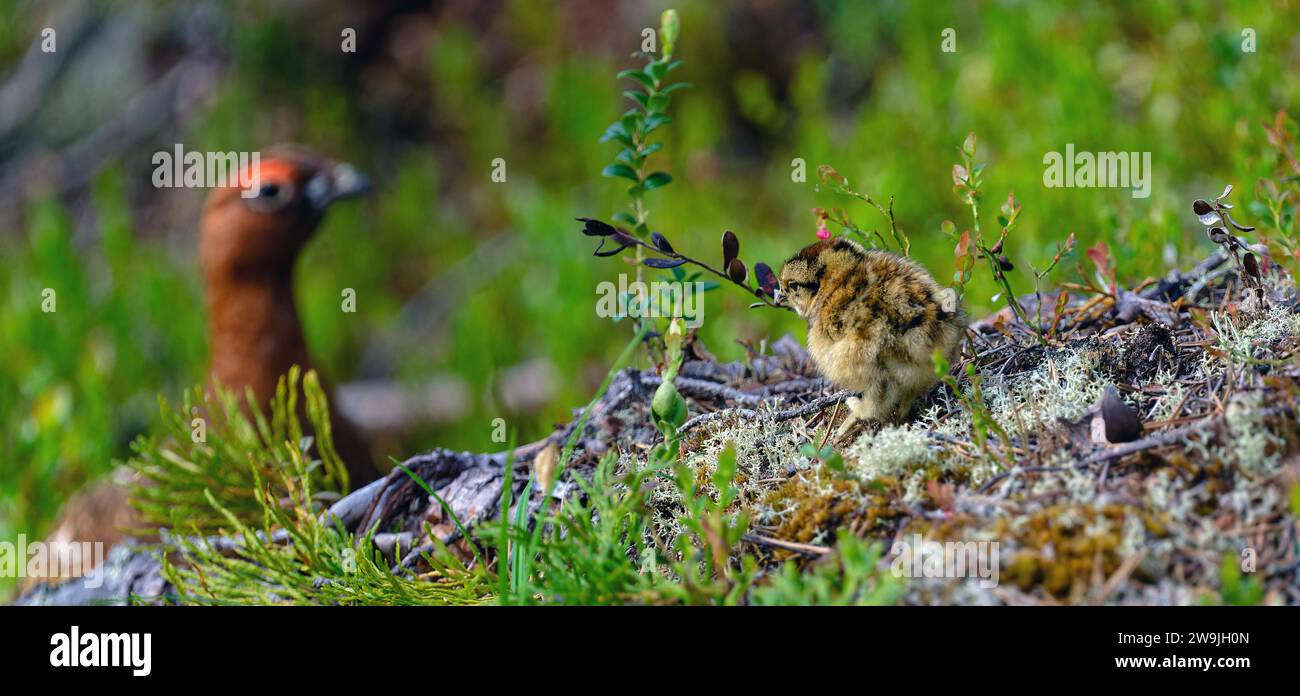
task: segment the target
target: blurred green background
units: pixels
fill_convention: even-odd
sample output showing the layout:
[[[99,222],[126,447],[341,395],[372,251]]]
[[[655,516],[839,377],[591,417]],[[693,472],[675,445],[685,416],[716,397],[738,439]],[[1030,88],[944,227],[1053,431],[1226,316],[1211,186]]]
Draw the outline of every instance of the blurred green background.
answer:
[[[589,396],[631,329],[595,316],[596,284],[631,269],[618,259],[594,259],[574,216],[608,217],[626,204],[622,183],[598,175],[616,152],[598,136],[627,106],[616,71],[641,64],[631,56],[668,2],[354,2],[327,0],[315,3],[0,3],[0,539],[41,536],[66,496],[129,455],[128,442],[158,419],[158,401],[204,379],[207,338],[196,256],[196,223],[204,191],[152,188],[150,156],[158,150],[250,150],[292,140],[357,164],[376,180],[378,195],[334,209],[298,267],[298,297],[311,349],[331,380],[405,391],[407,401],[372,434],[381,452],[398,457],[436,446],[492,451],[492,419],[504,418],[524,442],[544,435]],[[969,226],[969,215],[951,191],[951,167],[967,132],[978,132],[989,209],[1013,191],[1025,210],[1008,249],[1020,293],[1032,290],[1030,264],[1043,266],[1069,232],[1087,246],[1104,239],[1119,260],[1119,278],[1133,282],[1208,253],[1189,203],[1236,183],[1239,205],[1252,198],[1255,178],[1271,169],[1262,126],[1278,109],[1297,110],[1300,40],[1296,2],[974,3],[681,1],[680,78],[694,86],[673,96],[674,125],[658,132],[666,147],[651,160],[676,181],[647,195],[651,224],[679,249],[716,262],[722,229],[739,233],[742,258],[774,265],[814,237],[813,207],[845,206],[861,225],[884,228],[876,210],[816,188],[816,166],[832,163],[855,188],[894,205],[916,257],[942,279],[952,274],[952,243],[938,232],[944,218]],[[1134,200],[1127,189],[1045,189],[1042,156],[1069,143],[1080,150],[1152,152],[1152,195]],[[724,361],[744,358],[738,341],[804,334],[791,313],[744,309],[750,298],[725,286],[707,295],[703,340]],[[995,306],[991,284],[979,273],[966,301],[976,317]],[[358,312],[340,312],[340,290],[356,289]],[[56,53],[38,51],[45,26],[57,31]],[[357,30],[357,53],[339,50],[345,26]],[[807,161],[808,182],[791,182],[793,158]],[[42,289],[57,290],[57,312],[41,312]],[[944,28],[955,29],[956,53],[940,52]],[[507,182],[492,183],[491,162],[505,159]],[[1079,252],[1051,277],[1073,279]],[[1242,51],[1244,29],[1255,33],[1256,52]]]

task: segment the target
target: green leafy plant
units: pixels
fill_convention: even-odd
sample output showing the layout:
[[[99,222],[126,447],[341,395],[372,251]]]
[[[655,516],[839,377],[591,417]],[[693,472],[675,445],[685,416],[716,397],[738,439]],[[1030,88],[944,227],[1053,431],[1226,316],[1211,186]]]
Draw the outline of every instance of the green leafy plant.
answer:
[[[302,427],[291,394],[296,393],[298,372],[294,368],[278,388],[270,424],[255,409],[253,418],[245,416],[232,396],[202,402],[208,410],[220,404],[225,415],[208,426],[207,443],[195,443],[195,448],[163,448],[148,440],[140,444],[140,471],[157,477],[152,483],[133,490],[134,500],[152,520],[167,516],[165,539],[170,552],[162,555],[164,577],[174,585],[178,603],[189,604],[477,604],[491,599],[493,578],[482,562],[468,566],[443,545],[423,557],[433,571],[420,579],[393,572],[368,535],[360,540],[321,514],[323,501],[334,498],[317,493],[316,485],[338,480],[328,473],[340,465],[329,444],[328,406],[314,372],[308,372],[302,381],[310,419],[319,436],[324,460],[310,459],[310,438],[301,437]],[[206,467],[234,470],[236,478],[220,478],[204,472]],[[186,425],[167,417],[173,428]],[[164,508],[169,502],[175,507],[169,516]],[[208,449],[225,457],[208,456]],[[194,398],[205,398],[198,389]]]
[[[832,444],[824,444],[824,437],[823,443],[820,447],[810,442],[804,443],[801,448],[801,453],[835,474],[842,474],[846,470],[842,455],[836,451]]]
[[[911,248],[910,238],[897,226],[893,210],[894,197],[890,197],[887,208],[876,201],[868,194],[857,191],[850,187],[847,178],[829,165],[822,164],[818,169],[818,175],[821,182],[831,188],[835,193],[855,198],[872,205],[888,221],[891,236],[899,252],[905,256],[910,256]],[[827,221],[834,222],[845,230],[857,235],[871,247],[888,248],[888,244],[882,235],[874,229],[869,233],[854,222],[843,208],[833,208],[829,213],[821,208],[814,208],[813,212],[819,227],[823,230]]]
[[[1009,195],[1006,202],[1001,206],[998,221],[1001,227],[1001,231],[996,241],[990,246],[981,231],[980,207],[983,197],[983,188],[982,174],[986,166],[976,162],[977,140],[973,131],[967,137],[960,148],[963,162],[952,166],[953,191],[971,209],[972,223],[971,232],[963,231],[960,243],[969,240],[963,251],[964,254],[976,254],[986,262],[995,281],[1001,288],[1007,304],[1021,321],[1030,323],[1012,288],[1006,274],[1015,267],[1002,252],[1006,238],[1015,225],[1021,209],[1013,195]],[[951,237],[956,226],[945,220],[943,231]],[[970,264],[966,264],[962,283],[969,279]]]
[[[981,386],[982,379],[973,362],[966,363],[965,374],[970,387],[969,393],[961,389],[957,377],[951,374],[951,367],[946,357],[937,350],[933,356],[935,375],[942,383],[948,387],[971,417],[971,432],[977,446],[988,455],[989,459],[1005,469],[1006,465],[1002,454],[991,446],[990,435],[998,435],[1001,446],[1009,446],[1010,440],[1005,430],[993,416],[986,403]]]
[[[868,543],[850,534],[841,534],[833,555],[803,573],[794,562],[787,562],[780,571],[772,576],[770,584],[754,588],[752,602],[759,605],[893,605],[900,599],[905,589],[904,583],[890,573],[882,572],[879,567],[884,547],[878,542]]]
[[[291,491],[275,487],[287,481],[279,474],[292,466],[293,457],[311,457],[305,471],[313,490],[321,491],[306,502],[316,511],[348,491],[348,472],[333,448],[327,399],[314,370],[302,375],[296,365],[280,381],[267,413],[249,391],[242,401],[218,385],[213,395],[197,385],[185,394],[181,408],[174,408],[161,398],[162,435],[139,438],[133,445],[136,454],[127,464],[140,474],[141,482],[132,486],[129,496],[143,523],[149,526],[182,526],[207,535],[227,526],[232,517],[247,525],[265,514],[260,496],[268,494],[262,487],[269,484],[272,500],[286,497]],[[305,400],[305,411],[314,431],[314,436],[305,435],[299,417],[299,399]],[[219,510],[212,506],[213,499],[221,502]]]
[[[508,524],[504,513],[497,532],[498,548],[505,546],[513,547],[508,563],[502,570],[508,569],[510,576],[501,586],[510,588],[512,594],[505,597],[508,602],[511,596],[518,600],[521,593],[531,593],[528,587],[533,577],[532,564],[541,557],[541,549],[550,541],[556,529],[539,521],[530,521],[527,516],[527,502],[540,478],[535,474],[523,488],[513,524]],[[539,514],[545,515],[549,512],[555,486],[566,469],[591,413],[612,382],[615,374],[631,357],[636,348],[648,334],[648,329],[642,325],[617,358],[597,390],[577,420],[558,457],[555,471],[547,475],[547,480],[541,482],[541,491],[545,505]],[[508,492],[503,500],[503,511],[508,509]]]
[[[1300,164],[1295,151],[1297,138],[1300,128],[1285,110],[1278,110],[1271,124],[1264,124],[1267,141],[1272,150],[1272,176],[1258,179],[1255,190],[1257,200],[1251,203],[1250,210],[1258,217],[1267,221],[1268,229],[1261,233],[1261,240],[1267,244],[1274,259],[1285,264],[1292,277],[1300,277],[1300,231],[1297,227],[1297,207],[1300,203]]]
[[[602,172],[604,176],[628,179],[631,183],[627,190],[630,200],[630,211],[615,212],[614,219],[628,226],[638,237],[647,238],[650,233],[646,223],[649,213],[644,201],[646,193],[672,183],[671,175],[662,171],[649,171],[647,165],[648,158],[662,148],[662,142],[652,142],[650,138],[655,131],[673,122],[668,113],[672,93],[690,85],[684,82],[670,83],[666,81],[668,74],[682,65],[682,61],[672,59],[679,32],[679,21],[675,10],[670,9],[663,12],[659,34],[662,55],[642,54],[646,62],[644,67],[624,70],[618,73],[617,78],[630,80],[637,84],[622,94],[635,104],[608,127],[601,138],[601,142],[616,142],[620,147],[614,162],[606,166]]]
[[[675,484],[684,509],[679,521],[688,533],[677,536],[678,555],[683,561],[674,566],[673,572],[694,599],[706,598],[728,604],[737,603],[744,595],[753,577],[755,564],[752,558],[745,557],[737,569],[730,561],[732,550],[738,544],[748,528],[748,511],[730,511],[740,492],[734,482],[737,471],[735,444],[728,444],[718,456],[710,482],[714,491],[714,496],[701,490],[697,482],[695,468],[679,463],[676,468]]]
[[[994,300],[1002,299],[1020,321],[1031,328],[1040,343],[1047,344],[1048,328],[1043,326],[1040,300],[1036,321],[1030,319],[1013,288],[1008,275],[1016,267],[1004,252],[1006,240],[1017,224],[1022,208],[1011,193],[1000,207],[997,219],[1000,231],[991,245],[982,230],[980,208],[983,198],[983,173],[986,165],[976,162],[977,148],[977,136],[973,132],[968,135],[959,149],[963,161],[952,166],[953,191],[971,211],[972,227],[958,234],[956,224],[946,219],[941,225],[941,232],[956,241],[954,252],[956,260],[954,283],[960,297],[964,295],[977,259],[982,259],[986,264],[993,280],[1000,289]],[[1064,245],[1059,245],[1055,256],[1042,272],[1035,270],[1035,290],[1038,294],[1042,281],[1073,248],[1073,235],[1069,235]],[[1057,306],[1057,318],[1064,306]]]
[[[341,527],[331,527],[313,512],[310,465],[297,449],[290,447],[292,467],[278,472],[276,484],[267,481],[254,490],[264,515],[258,524],[247,524],[209,493],[208,504],[228,521],[224,538],[234,540],[233,545],[216,546],[193,525],[179,526],[171,535],[180,560],[163,555],[163,576],[174,585],[180,604],[276,604],[459,605],[483,603],[491,598],[492,578],[480,563],[469,568],[444,546],[423,557],[433,570],[424,578],[408,577],[392,572],[382,554],[375,549],[370,535],[358,541]],[[287,502],[274,497],[281,490],[289,492]]]
[[[1036,325],[1042,332],[1043,322],[1043,312],[1042,283],[1050,272],[1056,268],[1064,257],[1072,252],[1076,244],[1075,235],[1070,233],[1064,243],[1058,243],[1056,253],[1046,267],[1041,270],[1031,267],[1034,273],[1036,308]],[[1068,292],[1062,290],[1058,293],[1050,323],[1046,328],[1045,337],[1050,340],[1054,337],[1070,298]]]
[[[652,400],[651,407],[652,419],[675,454],[677,445],[677,430],[685,421],[688,415],[687,403],[678,391],[674,383],[684,357],[683,348],[684,334],[683,321],[679,318],[673,318],[664,337],[666,360],[661,382]]]
[[[754,268],[755,286],[748,285],[749,270],[738,257],[739,238],[729,229],[723,235],[721,269],[677,251],[663,234],[651,230],[648,224],[649,210],[644,202],[646,193],[671,183],[672,176],[662,171],[648,172],[647,159],[662,148],[662,141],[650,142],[651,133],[672,123],[667,111],[674,91],[690,85],[684,82],[666,83],[666,75],[683,64],[672,57],[679,31],[679,21],[675,10],[669,9],[662,14],[660,28],[661,56],[642,54],[647,62],[643,68],[623,70],[617,74],[617,78],[633,80],[638,86],[622,93],[635,104],[605,130],[600,142],[616,142],[621,147],[613,162],[602,170],[603,176],[627,179],[632,182],[627,190],[630,210],[616,212],[611,218],[626,229],[592,218],[576,218],[584,223],[583,234],[601,239],[593,255],[603,257],[615,256],[627,248],[634,248],[639,280],[642,266],[671,271],[673,282],[691,282],[699,277],[699,271],[689,276],[678,267],[689,263],[743,288],[760,300],[754,306],[780,306],[770,300],[774,295],[776,276],[765,263],[757,263]],[[607,251],[604,247],[611,240],[615,246]],[[655,253],[654,257],[647,258],[646,252]]]
[[[623,479],[615,475],[616,456],[606,455],[594,470],[591,481],[575,476],[582,494],[568,497],[557,512],[537,521],[536,528],[549,528],[551,533],[535,534],[521,514],[512,524],[505,521],[483,526],[484,535],[503,537],[512,549],[511,562],[498,565],[509,578],[499,583],[502,592],[498,600],[505,604],[569,603],[586,604],[618,604],[653,593],[659,582],[658,574],[642,572],[634,561],[648,554],[644,539],[648,517],[643,483],[649,475],[649,471],[635,472]],[[525,510],[531,489],[529,485],[519,500],[518,509]]]
[[[646,465],[618,476],[616,455],[603,456],[589,480],[580,475],[572,476],[582,495],[570,494],[556,511],[536,523],[550,532],[536,537],[520,524],[488,526],[486,536],[505,534],[518,553],[528,554],[529,563],[508,565],[513,576],[500,585],[510,588],[499,597],[504,604],[564,603],[571,604],[736,604],[744,601],[753,581],[755,563],[750,557],[733,564],[730,554],[744,532],[748,521],[743,513],[727,513],[738,494],[734,450],[722,453],[712,480],[717,499],[696,487],[694,468],[664,463],[665,448],[650,457]],[[673,483],[682,501],[682,530],[670,547],[655,533],[649,499],[655,481]]]
[[[1244,578],[1238,565],[1239,560],[1232,555],[1226,555],[1220,569],[1220,598],[1222,603],[1232,605],[1259,605],[1264,598],[1265,591],[1259,581],[1254,578]]]

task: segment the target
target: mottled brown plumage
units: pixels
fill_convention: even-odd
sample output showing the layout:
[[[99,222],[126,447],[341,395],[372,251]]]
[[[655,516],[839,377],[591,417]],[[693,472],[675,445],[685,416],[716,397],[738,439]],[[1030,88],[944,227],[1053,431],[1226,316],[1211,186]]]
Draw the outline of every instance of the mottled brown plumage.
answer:
[[[808,349],[821,374],[845,388],[862,392],[861,398],[849,400],[852,416],[841,433],[856,419],[890,423],[904,421],[914,401],[936,383],[932,357],[937,350],[952,361],[958,352],[966,320],[952,289],[941,286],[921,267],[909,259],[881,250],[870,250],[841,236],[807,246],[788,260],[780,272],[780,298],[809,322]]]

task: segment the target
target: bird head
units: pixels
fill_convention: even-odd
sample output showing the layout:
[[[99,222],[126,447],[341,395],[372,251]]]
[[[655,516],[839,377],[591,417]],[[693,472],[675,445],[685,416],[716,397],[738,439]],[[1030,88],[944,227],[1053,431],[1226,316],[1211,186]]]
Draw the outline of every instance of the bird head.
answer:
[[[841,237],[834,237],[808,245],[786,261],[780,272],[777,293],[777,302],[788,305],[801,317],[808,318],[811,306],[827,276],[835,277],[841,275],[864,257],[865,250],[854,241]]]
[[[792,308],[801,317],[807,317],[810,305],[820,289],[827,267],[825,255],[837,241],[833,238],[814,243],[802,249],[787,260],[780,270],[776,300],[780,304],[784,304]]]
[[[205,204],[200,233],[200,255],[205,274],[209,276],[258,276],[290,272],[297,255],[319,224],[327,208],[335,202],[371,191],[367,178],[351,165],[331,160],[297,146],[278,146],[262,152],[241,179],[213,189]]]

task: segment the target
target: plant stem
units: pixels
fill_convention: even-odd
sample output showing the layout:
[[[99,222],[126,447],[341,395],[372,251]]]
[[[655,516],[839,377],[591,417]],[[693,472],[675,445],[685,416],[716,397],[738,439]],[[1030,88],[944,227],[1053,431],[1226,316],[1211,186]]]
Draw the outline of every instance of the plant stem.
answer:
[[[631,235],[625,234],[621,235],[638,246],[638,255],[642,248],[650,250],[667,258],[675,258],[683,260],[706,270],[742,288],[759,299],[761,303],[769,307],[793,311],[793,309],[785,305],[774,303],[756,289],[734,280],[730,276],[707,263],[677,252],[668,253]]]

